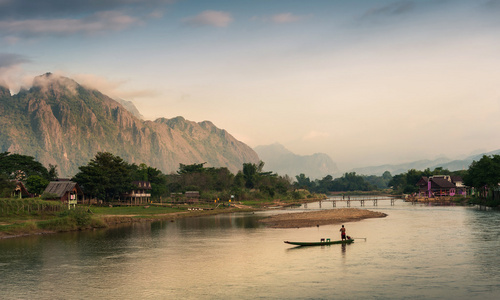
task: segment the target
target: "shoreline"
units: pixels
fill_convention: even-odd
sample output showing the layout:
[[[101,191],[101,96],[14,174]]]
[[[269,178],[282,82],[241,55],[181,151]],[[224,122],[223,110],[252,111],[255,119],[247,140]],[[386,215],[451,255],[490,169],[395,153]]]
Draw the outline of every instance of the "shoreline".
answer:
[[[241,205],[236,205],[231,207],[218,210],[191,210],[185,211],[151,215],[99,215],[94,217],[97,225],[70,229],[66,230],[50,230],[38,228],[28,228],[11,233],[0,232],[0,240],[21,237],[60,233],[61,232],[79,231],[101,229],[112,228],[119,225],[143,222],[168,221],[173,222],[178,219],[239,212],[244,212],[274,210],[271,206],[264,206],[259,208]],[[385,214],[369,211],[368,215],[359,212],[365,212],[368,210],[361,210],[353,208],[343,208],[323,211],[290,213],[273,216],[259,221],[272,228],[289,228],[315,226],[361,220],[366,218],[385,217]],[[273,205],[278,205],[278,207],[284,207],[297,204],[274,202]],[[303,203],[309,203],[315,201],[319,199],[304,199]],[[287,216],[288,220],[278,221],[274,217],[278,217],[283,218]],[[337,215],[332,215],[332,211],[338,211]],[[280,225],[272,224],[280,221]]]

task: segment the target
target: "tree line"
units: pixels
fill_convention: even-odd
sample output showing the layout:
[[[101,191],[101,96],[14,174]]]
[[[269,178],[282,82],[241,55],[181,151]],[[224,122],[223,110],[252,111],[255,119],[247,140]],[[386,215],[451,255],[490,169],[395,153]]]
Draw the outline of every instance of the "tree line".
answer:
[[[231,195],[241,200],[252,199],[272,199],[276,198],[289,199],[298,199],[305,196],[294,191],[291,180],[288,176],[280,176],[272,172],[262,172],[264,164],[244,163],[241,171],[234,175],[226,168],[205,167],[205,163],[186,165],[181,163],[177,172],[170,174],[165,174],[156,168],[141,164],[128,163],[120,157],[108,152],[100,152],[86,164],[79,167],[79,172],[70,179],[79,184],[86,196],[105,201],[112,201],[120,199],[121,195],[137,188],[132,182],[137,181],[147,181],[151,183],[151,189],[152,198],[168,197],[173,193],[183,193],[187,191],[198,191],[206,199],[230,199]],[[35,195],[40,195],[51,180],[55,180],[57,176],[57,167],[50,165],[48,170],[32,157],[5,152],[0,155],[0,197],[9,197],[15,186],[13,179],[22,181],[26,186],[29,192]]]
[[[350,171],[335,179],[330,174],[321,179],[312,180],[304,174],[297,175],[294,182],[290,177],[263,171],[264,162],[255,163],[244,163],[241,170],[234,174],[224,167],[206,167],[204,163],[187,165],[180,164],[177,173],[165,174],[155,168],[142,164],[131,164],[108,152],[99,152],[87,165],[79,167],[79,172],[71,179],[79,184],[87,196],[107,201],[119,199],[120,195],[136,188],[132,183],[136,181],[150,181],[152,188],[152,198],[169,197],[171,193],[183,193],[187,191],[198,191],[207,199],[221,198],[228,199],[233,195],[241,200],[253,199],[294,198],[302,197],[298,191],[305,190],[314,193],[322,193],[356,191],[370,191],[390,188],[395,194],[410,194],[418,191],[417,183],[423,176],[444,175],[457,175],[463,178],[464,184],[478,191],[478,197],[485,199],[500,198],[500,155],[485,156],[471,164],[468,170],[452,171],[439,167],[432,170],[428,168],[422,171],[411,169],[404,173],[393,176],[387,171],[380,176],[368,176],[360,175]],[[11,180],[15,179],[23,182],[31,194],[40,195],[51,180],[57,179],[57,167],[53,165],[46,168],[32,157],[4,152],[0,156],[0,197],[8,197],[15,185]]]

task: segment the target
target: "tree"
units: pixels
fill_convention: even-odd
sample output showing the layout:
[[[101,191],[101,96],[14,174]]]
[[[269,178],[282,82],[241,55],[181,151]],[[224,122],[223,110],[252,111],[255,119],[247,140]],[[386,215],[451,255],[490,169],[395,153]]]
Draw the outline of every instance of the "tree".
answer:
[[[16,186],[16,183],[13,181],[9,180],[5,174],[1,174],[0,172],[0,198],[6,198],[11,197],[12,193],[14,190]]]
[[[469,168],[467,173],[464,177],[464,184],[476,188],[481,194],[481,196],[486,198],[488,195],[488,191],[492,191],[497,188],[500,182],[500,155],[496,155],[488,156],[484,155],[479,161],[473,161]]]
[[[28,191],[32,194],[36,194],[41,195],[49,183],[49,180],[48,180],[44,178],[39,175],[31,175],[26,181],[26,187]]]
[[[265,164],[261,161],[260,160],[259,165],[257,165],[253,163],[244,163],[243,166],[243,175],[245,182],[245,187],[251,189],[255,188],[256,187],[259,176],[259,172],[261,172],[264,165]]]
[[[297,188],[302,189],[306,189],[310,190],[313,188],[314,184],[314,182],[311,182],[310,178],[305,176],[306,175],[302,173],[296,176],[295,176],[297,181],[295,185]]]
[[[39,162],[35,161],[34,157],[24,155],[16,154],[11,154],[8,152],[0,153],[0,173],[4,174],[10,178],[24,181],[25,180],[32,175],[38,175],[50,181],[49,173],[47,169]]]
[[[133,189],[132,167],[120,157],[107,152],[100,152],[85,166],[78,167],[80,171],[71,179],[77,182],[85,193],[102,200],[109,201],[119,197],[121,193],[127,192]]]

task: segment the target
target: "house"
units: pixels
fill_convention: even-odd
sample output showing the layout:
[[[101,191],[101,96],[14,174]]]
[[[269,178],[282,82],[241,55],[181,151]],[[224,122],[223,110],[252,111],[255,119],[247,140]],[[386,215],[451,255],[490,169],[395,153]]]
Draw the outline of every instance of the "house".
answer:
[[[460,176],[438,175],[433,176],[429,177],[424,176],[418,181],[417,185],[419,188],[419,196],[427,197],[431,198],[434,197],[445,196],[466,195],[466,189]]]
[[[199,191],[186,191],[184,194],[180,193],[171,193],[171,197],[174,202],[194,203],[199,201],[200,196]]]
[[[186,202],[192,202],[190,203],[198,202],[200,196],[198,191],[186,191],[185,194]]]
[[[129,192],[122,195],[124,197],[125,201],[132,205],[136,205],[150,202],[151,194],[151,183],[147,181],[133,181],[132,183],[136,188],[133,190]]]
[[[15,184],[16,185],[13,191],[12,192],[12,197],[21,199],[23,197],[27,197],[30,195],[29,193],[22,182],[17,180],[12,180]]]
[[[64,203],[68,203],[68,206],[72,205],[75,206],[78,201],[82,201],[84,196],[83,192],[79,186],[76,182],[68,181],[51,181],[45,190],[43,194],[54,194],[57,198],[59,200]]]

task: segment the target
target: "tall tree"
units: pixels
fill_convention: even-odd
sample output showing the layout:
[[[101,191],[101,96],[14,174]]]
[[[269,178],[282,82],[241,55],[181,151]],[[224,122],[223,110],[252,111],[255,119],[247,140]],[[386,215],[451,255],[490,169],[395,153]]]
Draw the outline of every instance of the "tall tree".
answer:
[[[131,166],[120,157],[107,152],[100,152],[85,166],[78,167],[80,171],[71,179],[80,185],[85,193],[106,201],[110,201],[119,197],[121,193],[127,192],[133,189],[132,180],[133,182]]]
[[[32,175],[38,175],[50,181],[49,171],[39,162],[35,161],[34,157],[24,155],[16,154],[12,154],[8,152],[0,153],[0,172],[12,179],[25,180]]]

